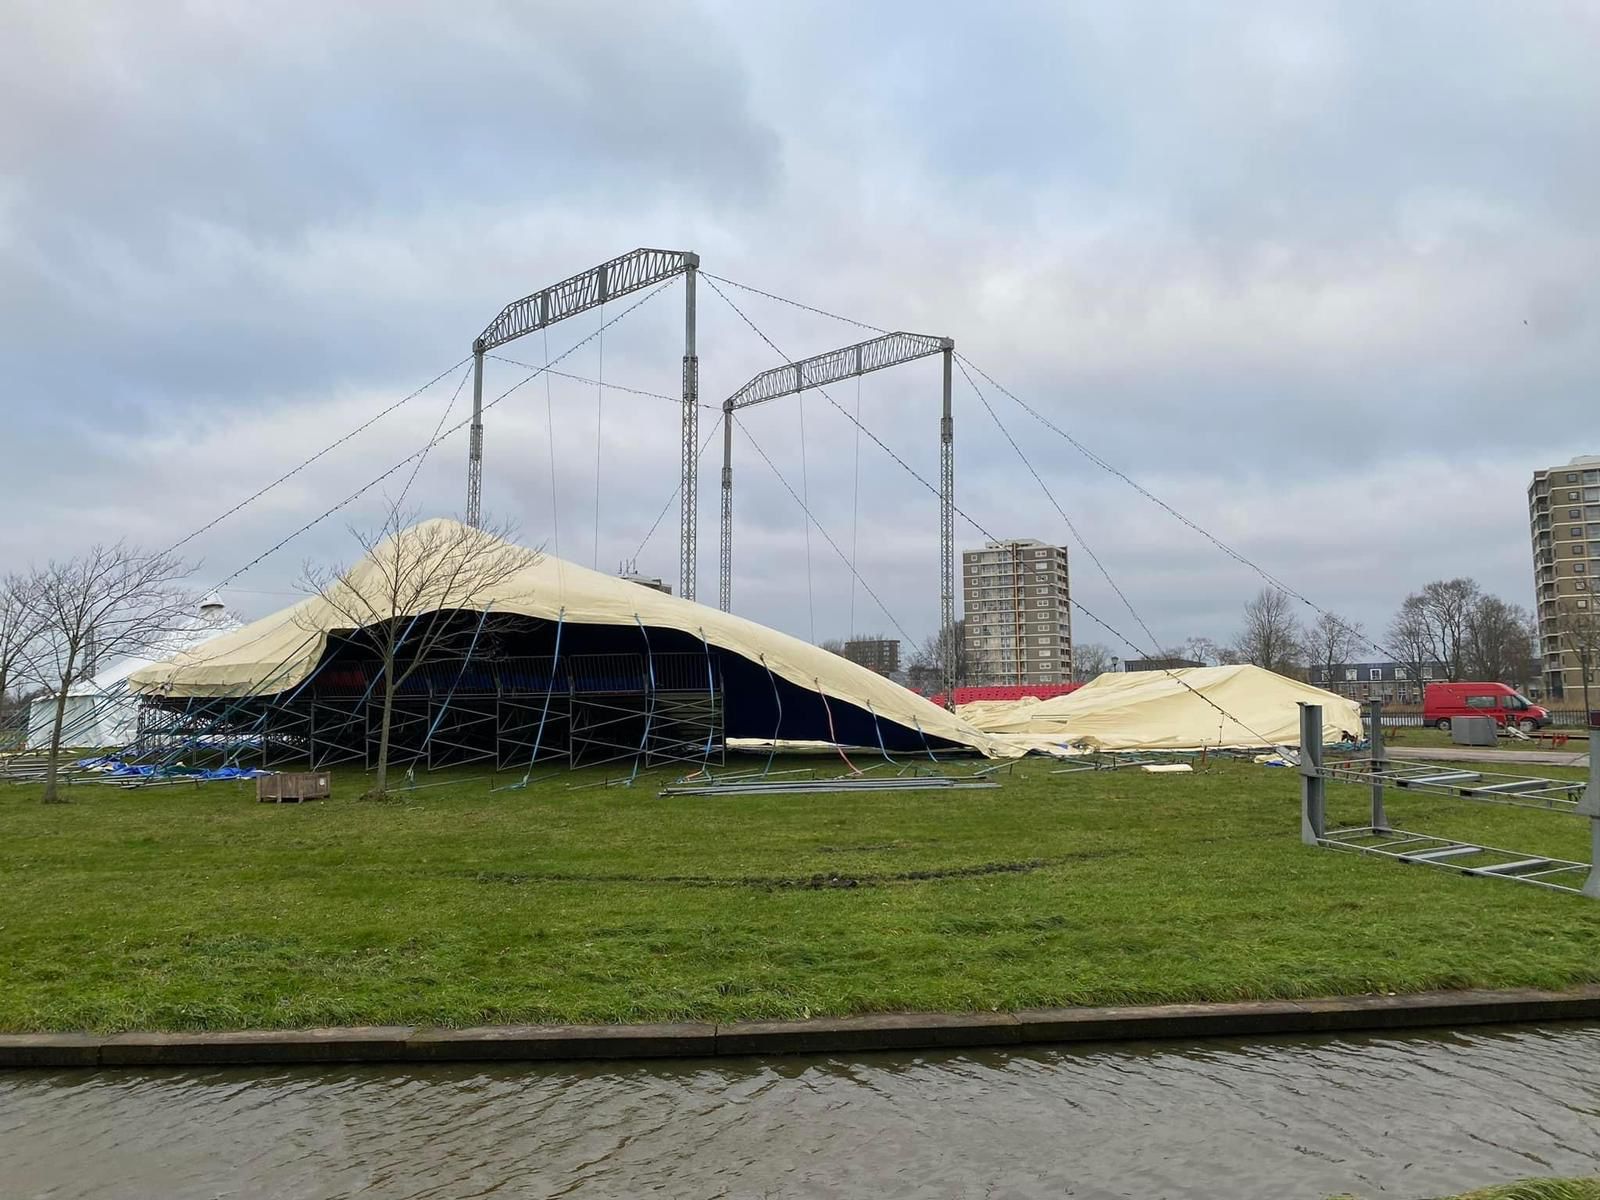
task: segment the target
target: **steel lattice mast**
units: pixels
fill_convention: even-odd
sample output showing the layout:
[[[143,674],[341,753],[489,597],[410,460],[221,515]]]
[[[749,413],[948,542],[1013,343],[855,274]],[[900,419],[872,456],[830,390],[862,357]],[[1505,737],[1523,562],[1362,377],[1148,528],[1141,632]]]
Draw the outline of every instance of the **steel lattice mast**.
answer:
[[[954,339],[897,331],[801,360],[781,365],[756,376],[722,402],[724,423],[719,566],[719,607],[730,612],[733,527],[732,430],[736,410],[938,354],[942,355],[942,406],[940,429],[941,656],[947,706],[953,706],[956,650],[955,645],[954,459],[953,452],[952,379]]]
[[[692,252],[639,248],[508,304],[473,343],[473,414],[470,432],[466,513],[468,524],[480,524],[483,444],[482,393],[484,355],[497,347],[618,298],[681,275],[685,277],[685,348],[682,379],[683,423],[683,450],[681,467],[680,592],[688,598],[694,598],[697,525],[696,441],[698,426],[698,363],[695,334],[696,322],[695,279],[700,257]]]

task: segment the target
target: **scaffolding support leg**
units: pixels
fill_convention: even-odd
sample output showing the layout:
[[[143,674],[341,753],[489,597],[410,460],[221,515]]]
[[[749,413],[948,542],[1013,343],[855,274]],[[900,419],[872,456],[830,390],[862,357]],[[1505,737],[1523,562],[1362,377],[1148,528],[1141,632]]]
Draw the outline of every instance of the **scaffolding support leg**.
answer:
[[[1385,806],[1385,785],[1380,776],[1385,768],[1385,756],[1382,725],[1382,699],[1373,699],[1369,701],[1370,743],[1372,766],[1374,777],[1371,787],[1371,828],[1386,831],[1390,828],[1387,818]]]
[[[1319,845],[1326,831],[1326,782],[1322,775],[1322,705],[1301,702],[1300,706],[1300,763],[1302,807],[1301,841],[1308,845]]]
[[[719,608],[726,612],[731,611],[731,564],[733,544],[733,483],[732,464],[733,404],[731,396],[723,402],[723,458],[721,484],[719,567]]]
[[[473,406],[469,440],[468,483],[466,505],[466,523],[474,527],[481,526],[481,493],[483,436],[482,413],[482,388],[485,347],[481,339],[473,344]]]
[[[952,394],[953,342],[945,346],[942,353],[942,413],[940,425],[940,465],[941,639],[944,644],[943,669],[946,709],[955,710],[956,664],[959,651],[956,645],[954,529],[954,480]]]
[[[698,388],[699,363],[696,345],[696,280],[698,256],[687,255],[685,273],[685,348],[682,371],[682,404],[680,506],[680,596],[691,601],[696,597],[698,490],[697,480],[699,395]]]
[[[1600,748],[1597,744],[1597,739],[1592,732],[1589,745],[1587,786],[1583,798],[1574,810],[1587,817],[1590,824],[1591,840],[1590,869],[1582,890],[1585,896],[1600,899]]]

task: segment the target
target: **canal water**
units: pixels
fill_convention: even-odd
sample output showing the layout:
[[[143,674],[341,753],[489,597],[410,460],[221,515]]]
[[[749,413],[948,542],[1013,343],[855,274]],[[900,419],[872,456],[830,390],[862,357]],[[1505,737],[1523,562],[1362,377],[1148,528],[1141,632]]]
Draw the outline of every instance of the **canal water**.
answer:
[[[1600,1026],[1558,1025],[1487,1032],[1101,1046],[1048,1050],[532,1067],[523,1065],[22,1073],[0,1075],[0,1197],[12,1198],[241,1198],[692,1197],[1218,1197],[1435,1196],[1528,1175],[1600,1173]]]

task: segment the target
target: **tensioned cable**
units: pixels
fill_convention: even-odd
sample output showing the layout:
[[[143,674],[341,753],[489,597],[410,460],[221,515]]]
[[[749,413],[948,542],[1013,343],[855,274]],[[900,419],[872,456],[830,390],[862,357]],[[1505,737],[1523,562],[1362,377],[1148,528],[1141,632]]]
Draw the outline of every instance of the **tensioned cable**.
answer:
[[[892,451],[868,428],[850,416],[849,412],[829,395],[825,388],[817,388],[831,404],[848,418],[863,432],[890,455],[896,462],[934,495],[939,495],[938,490],[912,468],[899,456]],[[1169,668],[1163,668],[1163,672],[1224,717],[1231,720],[1267,744],[1275,744],[1252,728],[1246,723],[1224,709],[1208,696],[1194,688]],[[1069,596],[1068,603],[1079,611],[1130,647],[1144,655],[1151,657],[1159,657],[1159,647],[1153,644],[1150,650],[1143,650],[1135,643],[1108,624],[1078,602]],[[792,365],[793,361],[762,331],[746,313],[721,291],[716,282],[712,280],[711,285],[713,289],[767,345]],[[953,510],[981,532],[991,541],[1000,541],[994,535],[986,530],[958,507],[952,503]],[[896,622],[897,627],[903,636],[907,636],[904,631]],[[826,533],[819,524],[819,531],[827,537]],[[882,602],[874,595],[874,599],[883,607]],[[979,369],[979,373],[984,375],[986,379],[990,378]],[[744,428],[743,423],[739,422],[740,428]],[[867,586],[862,579],[863,587]],[[1152,635],[1152,643],[1156,642]]]
[[[1121,480],[1184,525],[1199,534],[1227,555],[1254,572],[1266,582],[1336,623],[1347,635],[1396,661],[1405,662],[1404,657],[1350,625],[1337,615],[1319,605],[1214,535],[1158,497],[1126,474],[1112,465],[1001,384],[974,362],[957,352],[956,357],[1047,428],[1065,440],[1093,464]]]
[[[682,397],[640,388],[602,381],[592,377],[552,370],[501,355],[491,354],[486,357],[527,369],[541,371],[551,376],[619,392],[665,401],[681,408]],[[720,413],[720,406],[699,401],[698,408]]]
[[[260,498],[336,448],[363,432],[381,419],[431,388],[455,369],[470,361],[470,354],[434,377],[425,384],[382,410],[370,419],[320,450],[290,470],[209,522],[168,547],[161,553],[169,554],[187,544]]]
[[[700,277],[716,280],[738,289],[770,299],[813,314],[822,316],[880,334],[890,332],[880,327],[807,304],[724,277],[712,274],[702,269],[700,273]]]
[[[434,428],[433,437],[437,438],[445,422],[453,410],[466,382],[469,372],[464,372],[443,413]],[[426,447],[418,458],[396,503],[398,509],[413,484],[428,454],[428,448]]]
[[[734,421],[790,496],[801,509],[809,522],[816,525],[819,532],[838,556],[859,580],[862,586],[908,644],[914,644],[913,639],[867,582],[855,571],[848,558],[833,539],[814,517],[799,495],[738,417],[734,415]]]
[[[681,477],[632,557],[637,561],[672,506],[682,492],[682,482]],[[722,411],[718,409],[718,420],[713,423],[711,431],[702,442],[697,452],[696,458],[697,462],[702,459],[706,450],[720,428],[723,417]]]
[[[213,590],[217,590],[241,575],[323,520],[341,510],[418,457],[465,428],[472,421],[469,417],[448,428],[444,432],[290,534],[215,585]],[[614,325],[667,288],[674,281],[668,280],[649,291],[599,329],[575,343],[553,361],[559,363],[597,337],[606,328]],[[483,412],[494,407],[540,374],[539,369],[534,371],[483,405]]]
[[[1371,639],[1335,614],[1317,604],[1176,510],[1096,454],[1034,409],[969,359],[957,352],[956,357],[1035,418],[1067,441],[1094,464],[1119,478],[1227,554],[1259,575],[1262,579],[1335,622],[1349,636],[1397,661],[1405,661],[1395,651]],[[887,332],[880,327],[733,280],[702,271],[703,277],[806,311],[878,333]],[[773,350],[778,349],[725,294],[717,292]],[[879,445],[905,469],[907,464],[879,441]],[[825,389],[818,389],[831,400]],[[869,429],[868,436],[878,441]],[[971,523],[971,518],[961,513]]]
[[[1149,639],[1152,647],[1160,647],[1160,641],[1137,611],[1125,593],[1112,577],[1100,558],[1089,545],[1034,466],[967,371],[965,363],[958,363],[963,375],[1000,431],[1046,496],[1079,546],[1092,560],[1102,576]]]

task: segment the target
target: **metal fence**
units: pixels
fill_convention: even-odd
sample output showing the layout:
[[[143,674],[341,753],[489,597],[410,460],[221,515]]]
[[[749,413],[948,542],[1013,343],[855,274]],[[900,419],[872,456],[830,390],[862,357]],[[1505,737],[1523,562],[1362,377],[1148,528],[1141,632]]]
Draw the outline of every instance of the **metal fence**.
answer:
[[[1600,728],[1600,711],[1586,713],[1581,709],[1556,709],[1549,710],[1552,729],[1568,729]],[[1383,728],[1413,728],[1422,727],[1429,723],[1424,720],[1421,710],[1408,712],[1383,712],[1382,722]]]

